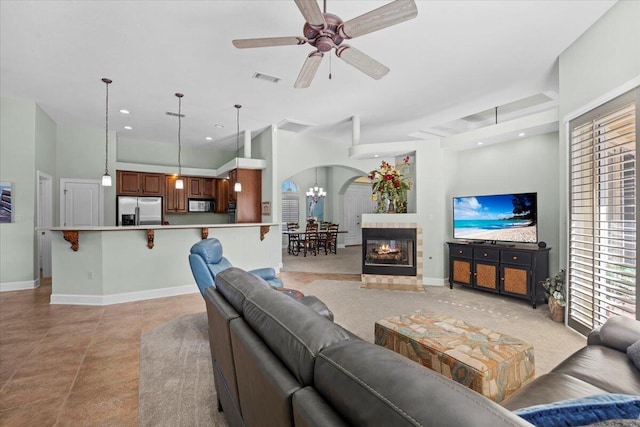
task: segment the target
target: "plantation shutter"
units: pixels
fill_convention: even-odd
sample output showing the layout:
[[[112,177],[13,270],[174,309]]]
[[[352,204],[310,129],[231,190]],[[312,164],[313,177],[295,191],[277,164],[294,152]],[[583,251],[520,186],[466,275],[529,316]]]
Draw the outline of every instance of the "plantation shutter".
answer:
[[[637,225],[636,216],[637,182],[636,164],[637,104],[638,90],[634,90],[570,122],[569,242],[568,265],[569,326],[585,334],[595,327],[600,326],[611,316],[620,315],[636,318],[636,245]]]
[[[297,224],[299,221],[299,200],[296,196],[296,198],[282,198],[282,215],[283,229],[286,229],[286,223],[292,222]]]

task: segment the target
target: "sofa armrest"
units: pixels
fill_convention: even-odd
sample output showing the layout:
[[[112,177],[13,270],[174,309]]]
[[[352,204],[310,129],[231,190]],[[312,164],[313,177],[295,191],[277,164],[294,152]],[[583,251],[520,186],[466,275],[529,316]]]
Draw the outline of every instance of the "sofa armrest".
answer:
[[[640,339],[640,321],[626,317],[620,316],[616,316],[608,319],[602,326],[599,331],[593,334],[593,338],[590,337],[588,343],[600,341],[602,345],[615,349],[619,351],[626,352],[628,347]]]
[[[600,335],[600,327],[598,327],[591,331],[587,337],[587,345],[604,345],[602,341],[602,339]]]
[[[249,270],[249,273],[251,273],[265,280],[270,280],[276,278],[276,273],[274,268],[267,267],[265,268],[258,268],[260,269]]]

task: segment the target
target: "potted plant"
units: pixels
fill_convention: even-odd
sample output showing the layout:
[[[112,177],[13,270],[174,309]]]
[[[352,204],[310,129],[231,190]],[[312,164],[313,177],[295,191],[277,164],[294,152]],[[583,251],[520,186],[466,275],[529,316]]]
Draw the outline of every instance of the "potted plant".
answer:
[[[545,289],[545,292],[548,300],[549,308],[552,320],[559,322],[564,322],[564,314],[566,303],[565,270],[563,268],[554,276],[545,280],[542,284]]]

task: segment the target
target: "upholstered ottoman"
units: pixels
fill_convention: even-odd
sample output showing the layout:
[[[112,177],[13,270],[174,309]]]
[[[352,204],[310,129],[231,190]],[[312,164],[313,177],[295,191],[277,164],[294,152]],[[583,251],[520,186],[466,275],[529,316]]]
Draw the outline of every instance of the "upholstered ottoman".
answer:
[[[375,343],[401,354],[472,389],[497,402],[501,401],[513,393],[535,376],[534,349],[531,345],[521,340],[482,327],[474,326],[444,314],[416,312],[380,320],[375,323]]]

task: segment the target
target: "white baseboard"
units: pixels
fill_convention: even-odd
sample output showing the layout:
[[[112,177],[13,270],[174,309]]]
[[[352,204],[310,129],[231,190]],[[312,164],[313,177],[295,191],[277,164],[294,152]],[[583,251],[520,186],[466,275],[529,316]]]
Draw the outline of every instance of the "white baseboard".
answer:
[[[17,282],[10,282],[0,283],[0,292],[4,292],[22,290],[31,290],[39,287],[39,279],[34,280]]]
[[[62,294],[52,294],[50,300],[50,304],[83,305],[101,306],[146,300],[181,295],[195,293],[199,292],[197,285],[195,284],[166,288],[107,295],[84,295]]]
[[[448,278],[433,278],[423,277],[423,286],[443,286],[448,285]]]

